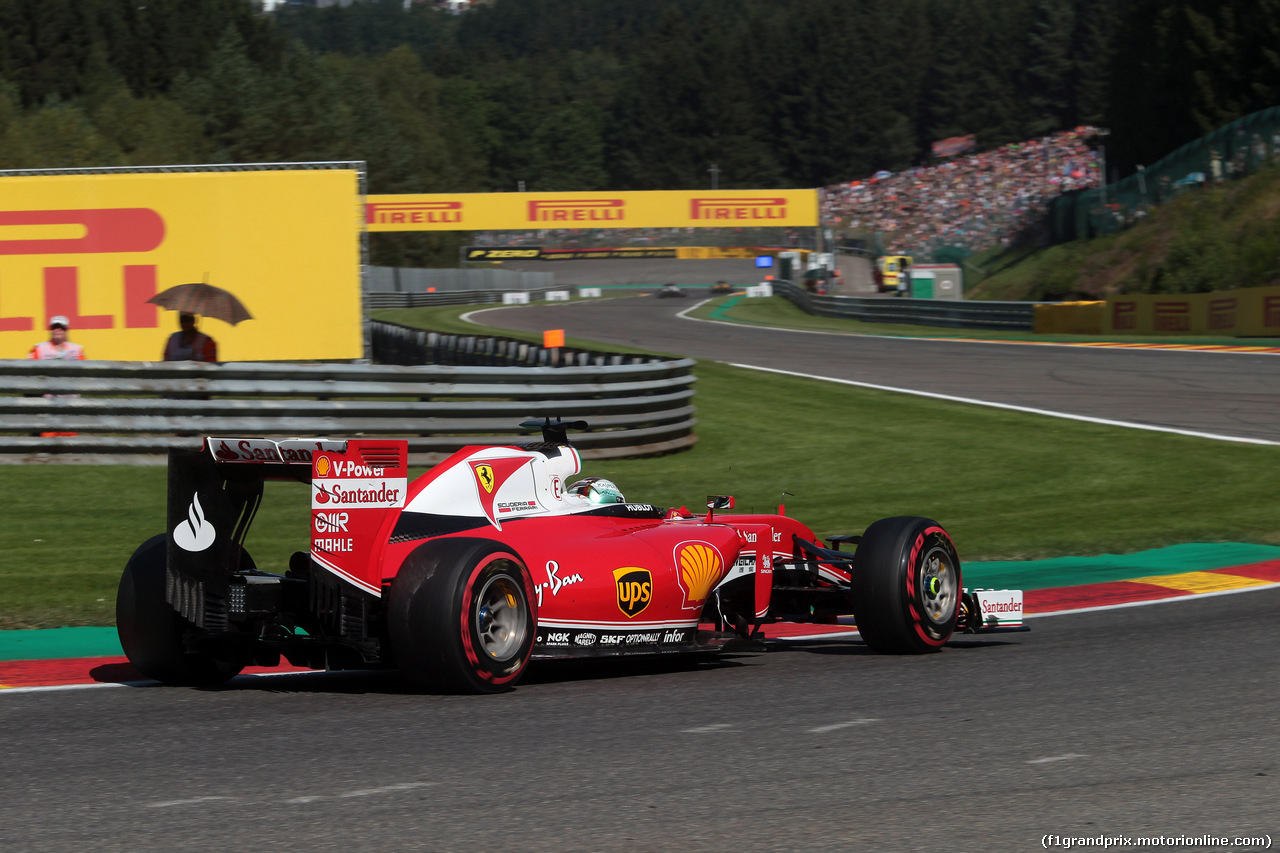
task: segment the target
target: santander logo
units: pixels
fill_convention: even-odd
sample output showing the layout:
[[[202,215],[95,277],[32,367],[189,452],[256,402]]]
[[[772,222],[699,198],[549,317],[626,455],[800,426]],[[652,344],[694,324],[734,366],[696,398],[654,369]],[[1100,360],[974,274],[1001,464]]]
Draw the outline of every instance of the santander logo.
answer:
[[[208,549],[216,539],[216,531],[212,524],[206,520],[196,492],[188,511],[188,520],[181,523],[173,530],[173,540],[181,548],[190,552],[198,552]]]
[[[995,601],[984,602],[983,609],[990,612],[1014,612],[1021,613],[1023,609],[1022,601],[1015,599],[1011,599],[1007,602]]]

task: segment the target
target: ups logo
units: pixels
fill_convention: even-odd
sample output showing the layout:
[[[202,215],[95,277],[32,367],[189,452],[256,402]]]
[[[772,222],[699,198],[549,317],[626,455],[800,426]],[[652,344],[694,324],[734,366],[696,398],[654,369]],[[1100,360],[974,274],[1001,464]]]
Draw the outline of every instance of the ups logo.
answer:
[[[614,570],[618,605],[620,609],[629,619],[644,611],[651,601],[653,588],[652,577],[649,570],[636,567],[625,567]]]

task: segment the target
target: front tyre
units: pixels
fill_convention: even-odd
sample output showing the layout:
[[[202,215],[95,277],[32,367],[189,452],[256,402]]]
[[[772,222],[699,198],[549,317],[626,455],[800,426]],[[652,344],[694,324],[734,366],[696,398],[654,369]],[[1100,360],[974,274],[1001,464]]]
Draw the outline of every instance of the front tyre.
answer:
[[[165,587],[167,536],[159,533],[140,545],[126,565],[119,585],[116,606],[117,630],[122,647],[131,664],[144,676],[167,684],[190,685],[215,685],[225,682],[241,670],[242,666],[204,654],[189,653],[185,650],[184,633],[197,629],[175,611],[166,600]]]
[[[960,561],[950,537],[938,523],[926,518],[904,516],[879,520],[867,528],[857,549],[852,587],[854,615],[861,637],[876,652],[894,654],[915,654],[936,651],[950,638],[956,627],[962,594]]]
[[[490,540],[461,538],[429,541],[412,552],[398,572],[389,591],[388,625],[393,653],[399,670],[412,682],[449,691],[491,693],[510,688],[521,676],[531,655],[536,632],[536,616],[532,576],[520,558],[502,544]]]

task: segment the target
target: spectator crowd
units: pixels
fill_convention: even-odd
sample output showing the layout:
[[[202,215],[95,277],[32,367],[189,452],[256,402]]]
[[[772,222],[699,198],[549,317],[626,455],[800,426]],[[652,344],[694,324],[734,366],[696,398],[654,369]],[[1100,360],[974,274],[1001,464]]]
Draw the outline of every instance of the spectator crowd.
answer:
[[[1065,192],[1098,186],[1101,174],[1097,154],[1086,142],[1098,132],[1096,128],[1085,126],[983,152],[956,156],[938,165],[914,168],[900,173],[879,172],[870,178],[825,187],[820,194],[824,223],[836,229],[880,234],[886,253],[925,256],[942,246],[956,246],[972,251],[1011,244],[1019,233],[1040,221],[1051,199]]]

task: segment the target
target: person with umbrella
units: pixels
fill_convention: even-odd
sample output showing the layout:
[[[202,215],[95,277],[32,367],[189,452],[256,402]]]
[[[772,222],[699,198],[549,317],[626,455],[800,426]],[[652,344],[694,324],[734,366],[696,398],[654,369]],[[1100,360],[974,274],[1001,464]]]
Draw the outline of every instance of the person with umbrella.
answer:
[[[212,338],[196,329],[195,320],[197,314],[222,320],[232,325],[252,318],[251,314],[232,293],[204,282],[177,285],[159,293],[147,301],[160,307],[179,312],[180,331],[172,334],[166,342],[163,354],[164,361],[188,360],[212,363],[217,362],[217,344]]]
[[[217,345],[213,338],[206,334],[197,330],[195,314],[180,311],[179,316],[180,331],[173,333],[168,339],[163,351],[163,361],[181,361],[186,360],[213,363],[217,361]]]

